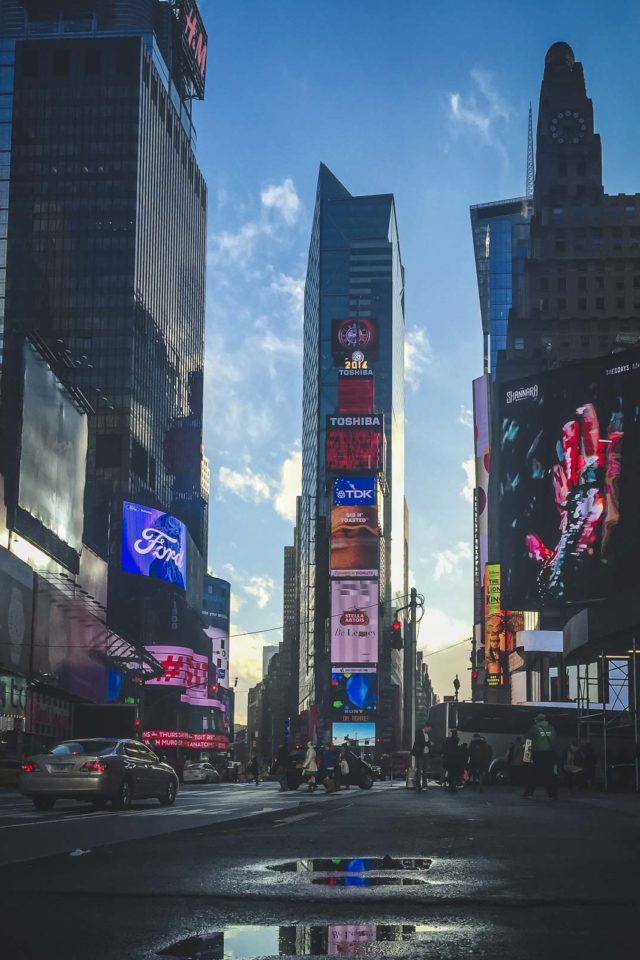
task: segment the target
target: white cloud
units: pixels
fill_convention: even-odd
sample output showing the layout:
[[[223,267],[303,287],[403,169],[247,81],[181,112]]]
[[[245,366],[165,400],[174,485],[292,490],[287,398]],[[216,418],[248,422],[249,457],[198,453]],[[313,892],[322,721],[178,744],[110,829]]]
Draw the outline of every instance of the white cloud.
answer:
[[[296,514],[296,497],[301,493],[302,473],[302,451],[296,450],[282,464],[281,469],[280,482],[273,501],[276,512],[289,521],[295,524]]]
[[[243,591],[256,599],[258,607],[262,609],[266,607],[270,600],[275,586],[273,579],[269,576],[252,576],[244,583],[240,585]]]
[[[271,290],[278,294],[282,294],[288,299],[291,312],[296,322],[301,324],[303,317],[304,295],[305,281],[304,277],[300,278],[296,278],[279,272],[277,278],[270,283]]]
[[[218,477],[221,487],[232,492],[247,502],[259,503],[270,498],[271,493],[270,486],[264,478],[247,467],[241,472],[225,467],[220,467]]]
[[[235,263],[241,266],[245,266],[253,252],[256,241],[259,235],[267,230],[267,226],[251,221],[242,226],[238,231],[234,232],[223,231],[210,237],[207,259],[209,265],[216,265],[223,261]]]
[[[436,553],[435,558],[434,580],[438,581],[447,576],[454,574],[459,568],[463,561],[471,558],[472,554],[470,543],[463,541],[459,541],[455,546]]]
[[[300,211],[301,206],[300,199],[297,193],[293,182],[291,178],[286,178],[280,185],[271,185],[261,192],[261,201],[264,208],[277,210],[288,224],[293,224],[296,220]]]
[[[406,333],[405,340],[405,380],[415,392],[418,387],[426,369],[432,362],[433,358],[432,349],[425,328],[415,327]]]
[[[457,422],[464,426],[469,428],[473,428],[473,411],[469,408],[464,405],[460,405],[459,413],[457,418]]]
[[[262,336],[258,342],[261,350],[268,354],[278,357],[294,357],[299,360],[302,348],[298,338],[294,339],[280,337],[269,329],[264,329]]]
[[[505,161],[507,157],[502,138],[502,127],[509,122],[514,112],[512,108],[495,88],[491,75],[481,70],[472,70],[470,74],[473,86],[472,92],[466,98],[458,92],[448,94],[449,118],[453,129],[470,131],[477,135],[487,144],[495,148],[502,156]]]
[[[468,503],[473,503],[475,484],[475,463],[473,458],[465,460],[461,465],[461,469],[465,472],[465,483],[461,491],[461,495]]]

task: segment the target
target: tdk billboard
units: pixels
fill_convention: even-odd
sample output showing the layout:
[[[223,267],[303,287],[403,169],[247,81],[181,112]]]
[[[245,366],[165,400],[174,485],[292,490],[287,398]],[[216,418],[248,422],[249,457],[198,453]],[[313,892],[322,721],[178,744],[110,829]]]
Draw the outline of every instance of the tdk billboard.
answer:
[[[368,505],[375,506],[376,500],[375,477],[352,477],[348,478],[335,478],[334,483],[333,505],[338,506],[355,505],[359,506]]]

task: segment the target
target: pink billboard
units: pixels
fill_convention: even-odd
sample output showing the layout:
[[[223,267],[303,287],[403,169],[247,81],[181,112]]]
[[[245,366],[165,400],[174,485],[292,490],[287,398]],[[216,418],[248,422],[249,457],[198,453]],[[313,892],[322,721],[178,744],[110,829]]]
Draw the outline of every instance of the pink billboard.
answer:
[[[488,492],[490,465],[490,422],[489,417],[491,376],[485,375],[473,380],[473,413],[474,425],[475,471],[477,525],[477,542],[476,547],[479,564],[478,581],[475,585],[477,598],[481,599],[484,570],[488,560]],[[481,603],[477,601],[475,613],[476,623],[482,614]]]
[[[378,580],[334,580],[331,586],[331,662],[341,664],[378,663],[378,609],[379,595]]]

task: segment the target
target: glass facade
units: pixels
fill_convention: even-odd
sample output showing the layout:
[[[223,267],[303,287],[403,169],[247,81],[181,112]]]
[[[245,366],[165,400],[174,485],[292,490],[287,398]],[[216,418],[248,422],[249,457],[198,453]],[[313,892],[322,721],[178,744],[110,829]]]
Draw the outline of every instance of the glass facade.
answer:
[[[495,377],[498,353],[506,350],[509,315],[517,291],[522,289],[524,281],[524,267],[529,248],[530,202],[523,197],[484,205],[471,207],[471,219],[478,286],[484,337],[484,362],[485,372],[490,372]]]
[[[107,35],[114,23],[100,25],[94,16],[70,32],[62,20],[47,32],[45,24],[23,23],[23,36],[9,42],[15,51],[13,98],[10,178],[0,152],[0,270],[5,244],[7,264],[4,373],[12,366],[12,351],[24,333],[34,329],[65,366],[68,381],[86,395],[94,409],[90,422],[84,541],[106,558],[111,507],[119,497],[150,502],[183,518],[200,551],[206,551],[205,502],[198,513],[175,497],[176,475],[166,456],[168,431],[186,420],[201,433],[207,190],[194,156],[190,112],[181,102],[153,30],[155,9],[167,5],[144,3],[135,12],[137,35]],[[193,484],[201,498],[201,442],[199,438]],[[5,243],[2,232],[9,192],[11,199]],[[126,15],[131,5],[119,3],[113,16]],[[6,94],[0,90],[0,112]],[[6,82],[1,64],[0,86]]]
[[[328,533],[330,504],[325,466],[326,417],[338,413],[338,371],[332,349],[332,322],[346,318],[372,318],[378,330],[378,359],[373,363],[375,387],[374,413],[385,414],[385,469],[380,502],[380,571],[379,592],[383,626],[390,614],[392,598],[405,594],[404,507],[404,279],[392,195],[353,197],[325,166],[321,166],[311,240],[305,293],[302,498],[300,508],[300,710],[308,710],[316,703],[321,717],[328,695],[330,673],[328,633],[329,597]],[[385,742],[393,741],[391,706],[393,699],[392,684],[402,688],[402,655],[386,651],[379,664],[382,709],[379,734]]]

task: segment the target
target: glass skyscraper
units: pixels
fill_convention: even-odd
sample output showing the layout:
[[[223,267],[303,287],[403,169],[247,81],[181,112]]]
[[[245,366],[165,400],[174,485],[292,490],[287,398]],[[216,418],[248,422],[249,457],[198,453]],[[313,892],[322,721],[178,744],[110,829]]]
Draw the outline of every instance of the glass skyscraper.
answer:
[[[506,350],[509,313],[515,297],[523,288],[525,263],[529,250],[529,234],[532,203],[525,198],[507,200],[472,206],[470,210],[477,278],[483,331],[484,351],[484,371],[495,377],[498,353]]]
[[[402,651],[390,650],[385,640],[385,628],[393,616],[394,600],[407,594],[407,574],[404,544],[404,280],[393,195],[353,197],[324,164],[320,166],[305,289],[302,479],[302,494],[298,516],[300,632],[299,675],[299,705],[302,716],[308,718],[308,733],[327,734],[331,730],[330,685],[332,668],[331,599],[332,579],[330,541],[335,470],[326,468],[327,418],[339,414],[362,416],[362,422],[384,418],[384,456],[376,478],[378,554],[375,559],[376,595],[379,600],[379,623],[377,643],[378,703],[376,738],[385,746],[399,745],[402,729]],[[337,323],[359,330],[358,337],[366,339],[369,330],[377,340],[375,353],[367,354],[367,347],[348,353],[348,360],[336,360]],[[368,367],[351,376],[353,365]]]
[[[57,0],[3,0],[0,11],[0,291],[0,317],[4,333],[3,405],[9,426],[15,385],[11,379],[23,335],[34,330],[66,368],[66,380],[85,394],[95,411],[90,417],[84,541],[106,559],[115,504],[124,497],[172,512],[185,522],[200,553],[206,551],[206,494],[202,486],[202,398],[207,188],[195,159],[191,99],[196,93],[183,43],[185,6],[158,0],[77,0],[72,4]]]

